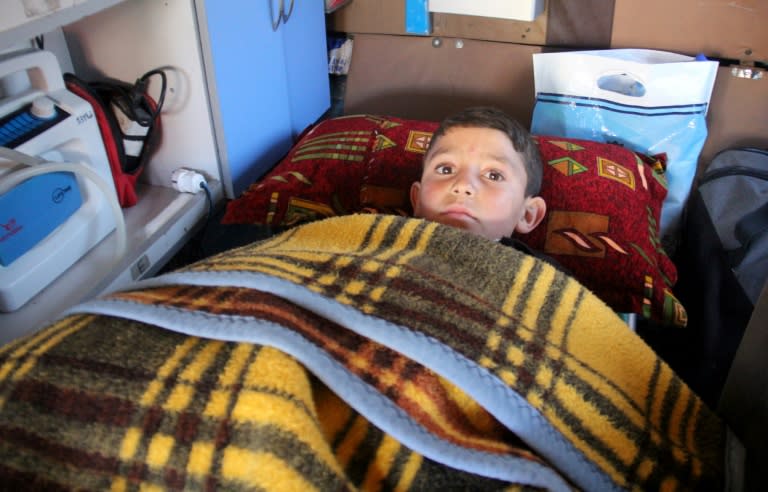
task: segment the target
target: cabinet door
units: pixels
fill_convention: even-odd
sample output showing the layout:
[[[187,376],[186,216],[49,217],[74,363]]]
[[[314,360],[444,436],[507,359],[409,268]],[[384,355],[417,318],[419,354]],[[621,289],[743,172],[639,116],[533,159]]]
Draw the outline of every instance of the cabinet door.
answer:
[[[293,136],[297,136],[310,124],[316,121],[330,106],[330,88],[328,76],[327,46],[326,42],[324,2],[318,1],[294,0],[295,6],[290,16],[279,29],[282,31],[284,43],[290,108]],[[289,4],[291,0],[285,0],[285,4]]]
[[[279,16],[278,2],[273,0],[273,8],[266,2],[241,1],[235,2],[205,1],[201,23],[208,36],[201,36],[205,57],[214,128],[226,191],[229,197],[237,196],[251,183],[268,171],[289,149],[296,135],[308,124],[320,117],[330,104],[323,8],[323,2],[296,2],[289,18],[273,29],[274,20]]]

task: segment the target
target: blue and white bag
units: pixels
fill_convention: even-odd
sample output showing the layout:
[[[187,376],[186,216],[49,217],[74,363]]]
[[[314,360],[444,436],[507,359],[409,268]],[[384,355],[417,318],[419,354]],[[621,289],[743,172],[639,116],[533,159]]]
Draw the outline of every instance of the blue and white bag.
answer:
[[[666,176],[669,188],[661,213],[660,235],[673,243],[679,229],[680,218],[695,176],[699,156],[707,136],[706,115],[719,63],[668,52],[640,49],[615,49],[533,54],[536,99],[531,127],[533,134],[559,136],[619,144],[638,152],[652,155],[665,153],[667,157]]]

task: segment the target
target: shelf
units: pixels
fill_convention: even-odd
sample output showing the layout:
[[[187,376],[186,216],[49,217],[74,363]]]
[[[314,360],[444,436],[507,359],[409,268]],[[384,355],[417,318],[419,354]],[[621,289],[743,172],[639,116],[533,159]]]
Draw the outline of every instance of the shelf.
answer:
[[[0,50],[49,32],[59,27],[79,20],[85,17],[106,9],[123,1],[123,0],[66,0],[54,3],[57,7],[48,7],[55,2],[36,2],[36,8],[45,5],[51,10],[47,12],[30,12],[26,6],[28,2],[13,2],[3,6],[3,15],[0,21]]]
[[[205,193],[190,194],[177,192],[170,188],[140,184],[138,188],[139,202],[133,207],[124,210],[127,232],[128,251],[120,263],[114,267],[113,252],[117,241],[112,233],[36,296],[18,310],[10,313],[0,313],[0,346],[13,339],[35,332],[57,318],[64,311],[75,304],[99,295],[123,288],[135,281],[155,275],[204,223],[210,208]],[[215,203],[224,198],[221,183],[214,181],[209,184]]]

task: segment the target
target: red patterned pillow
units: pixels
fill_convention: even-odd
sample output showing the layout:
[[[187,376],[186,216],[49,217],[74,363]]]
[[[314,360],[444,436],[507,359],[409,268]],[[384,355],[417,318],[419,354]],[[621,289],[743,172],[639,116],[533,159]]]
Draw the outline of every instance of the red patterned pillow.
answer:
[[[544,165],[544,176],[541,194],[547,202],[547,216],[533,232],[519,238],[532,247],[553,257],[616,311],[630,313],[674,325],[686,325],[686,311],[671,292],[677,276],[675,267],[663,250],[658,237],[658,225],[661,207],[667,191],[663,175],[654,171],[647,157],[617,145],[556,137],[537,137]],[[409,191],[412,182],[420,178],[423,155],[438,123],[368,115],[357,115],[330,119],[319,123],[303,135],[285,158],[269,173],[229,204],[222,222],[264,224],[288,226],[329,216],[365,211],[411,214]]]
[[[663,250],[658,233],[658,226],[661,208],[667,193],[666,180],[649,162],[649,158],[618,145],[557,137],[537,136],[544,166],[544,174],[541,195],[547,201],[547,211],[544,221],[532,232],[519,238],[531,247],[552,256],[616,311],[633,313],[668,324],[683,326],[687,323],[686,311],[673,294],[672,287],[677,279],[676,267]]]
[[[437,123],[369,115],[353,115],[324,120],[305,132],[283,160],[267,175],[252,185],[238,198],[229,202],[222,221],[226,224],[261,224],[287,226],[331,216],[363,211],[368,208],[407,215],[411,213],[408,191],[412,182],[419,178],[422,158]]]

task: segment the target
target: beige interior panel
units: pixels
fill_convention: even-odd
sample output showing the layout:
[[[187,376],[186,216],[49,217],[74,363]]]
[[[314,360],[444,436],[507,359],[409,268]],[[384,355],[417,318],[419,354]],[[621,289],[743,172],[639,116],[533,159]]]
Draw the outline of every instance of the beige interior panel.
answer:
[[[506,111],[527,126],[530,124],[534,98],[532,54],[541,51],[539,47],[513,44],[450,38],[442,38],[439,46],[433,45],[433,38],[366,34],[356,36],[350,71],[347,78],[344,105],[345,114],[367,113],[386,114],[407,118],[438,120],[469,105],[495,105]]]
[[[710,162],[715,153],[726,148],[741,146],[753,146],[768,149],[768,78],[756,79],[735,78],[728,67],[720,67],[717,76],[711,99],[707,117],[709,134],[701,155],[701,165],[704,166]]]
[[[530,22],[493,18],[447,14],[432,14],[432,35],[459,37],[474,39],[541,45],[546,43],[547,14],[546,10],[534,20]]]

